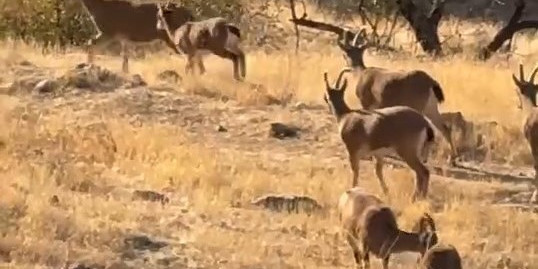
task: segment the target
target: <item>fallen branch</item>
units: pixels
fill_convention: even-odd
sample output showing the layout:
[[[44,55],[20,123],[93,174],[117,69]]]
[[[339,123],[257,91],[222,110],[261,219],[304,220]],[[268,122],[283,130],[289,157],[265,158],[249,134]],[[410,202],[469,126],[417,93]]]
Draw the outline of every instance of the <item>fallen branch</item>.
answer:
[[[300,36],[299,33],[298,26],[308,27],[322,31],[330,32],[338,35],[338,39],[352,40],[357,34],[357,33],[348,30],[333,24],[311,20],[307,18],[306,10],[304,10],[303,14],[298,18],[295,8],[295,0],[290,0],[290,5],[292,18],[289,20],[294,23],[295,27],[297,41],[296,46],[297,50],[299,46],[299,40]],[[360,32],[364,39],[364,31],[360,31]],[[304,2],[303,5],[304,8]]]
[[[523,13],[525,6],[525,2],[522,0],[516,0],[516,8],[512,16],[507,25],[502,28],[494,37],[492,41],[485,47],[480,50],[478,57],[481,60],[486,60],[490,58],[494,52],[495,52],[504,44],[506,40],[511,40],[516,32],[526,29],[533,28],[538,28],[538,21],[519,21]]]

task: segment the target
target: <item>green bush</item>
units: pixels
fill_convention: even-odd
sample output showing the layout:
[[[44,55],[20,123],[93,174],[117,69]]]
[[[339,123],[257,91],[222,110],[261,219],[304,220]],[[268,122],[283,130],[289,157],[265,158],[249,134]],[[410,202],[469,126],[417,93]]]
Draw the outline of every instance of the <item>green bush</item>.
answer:
[[[89,18],[82,7],[80,0],[0,0],[0,39],[10,38],[39,44],[46,48],[73,46],[79,46],[85,44],[88,39],[96,33],[94,28]],[[242,8],[240,0],[191,0],[189,1],[173,1],[186,6],[191,9],[197,18],[202,18],[214,16],[222,16],[237,22],[240,18],[242,13]]]

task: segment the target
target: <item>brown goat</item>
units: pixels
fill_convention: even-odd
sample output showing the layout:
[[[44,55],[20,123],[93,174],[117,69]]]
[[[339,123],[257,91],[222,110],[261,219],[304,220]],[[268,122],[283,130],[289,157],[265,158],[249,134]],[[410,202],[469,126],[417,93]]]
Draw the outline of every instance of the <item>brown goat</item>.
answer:
[[[165,32],[171,42],[175,45],[177,53],[182,53],[187,55],[187,64],[185,68],[186,74],[194,70],[195,61],[198,66],[201,74],[205,73],[205,68],[202,60],[203,54],[210,52],[223,58],[230,59],[233,63],[234,79],[241,80],[246,76],[245,55],[239,44],[241,36],[239,28],[232,24],[222,17],[215,17],[200,21],[193,22],[189,22],[179,27],[171,27],[178,24],[171,24],[170,22],[175,14],[158,4],[157,21],[156,28]]]
[[[338,40],[339,47],[344,51],[344,55],[349,65],[353,70],[358,79],[355,92],[360,101],[362,107],[368,110],[399,105],[408,106],[427,116],[448,142],[451,150],[450,162],[454,165],[457,152],[452,140],[450,128],[444,123],[438,109],[438,105],[444,101],[444,94],[438,82],[425,72],[420,70],[404,71],[393,71],[382,68],[374,67],[365,67],[363,60],[364,51],[371,45],[367,43],[360,46],[357,43],[360,33],[355,36],[351,44],[344,38],[344,40]]]
[[[413,195],[413,200],[426,197],[428,190],[430,172],[425,165],[429,149],[434,140],[434,131],[429,120],[412,108],[405,106],[396,106],[377,109],[369,111],[363,110],[351,110],[344,101],[344,95],[347,84],[347,79],[340,85],[343,74],[350,69],[345,69],[340,72],[334,87],[329,84],[326,71],[324,77],[326,86],[325,101],[336,118],[339,128],[339,134],[348,152],[350,164],[353,174],[352,187],[358,186],[359,162],[361,157],[374,156],[376,160],[376,173],[383,192],[388,195],[388,190],[383,177],[383,157],[392,152],[396,152],[410,168],[414,170],[416,174],[415,191]]]
[[[422,255],[427,251],[429,247],[437,244],[437,238],[434,221],[427,213],[420,220],[420,232],[408,232],[400,230],[397,223],[396,218],[391,208],[383,203],[379,198],[359,187],[355,187],[348,190],[341,195],[338,202],[338,212],[343,231],[346,235],[346,239],[352,250],[356,264],[362,268],[369,268],[369,252],[382,260],[384,269],[388,268],[389,259],[391,254],[403,252],[407,251],[420,253]]]
[[[534,83],[535,77],[538,71],[538,65],[533,71],[527,82],[524,77],[523,65],[519,64],[519,80],[513,73],[512,76],[513,80],[517,87],[516,91],[519,97],[519,108],[524,110],[525,114],[527,115],[523,126],[523,133],[530,147],[533,156],[535,173],[534,186],[535,189],[528,203],[537,203],[538,185],[538,110],[536,107],[536,95],[538,92],[538,85]]]
[[[135,5],[129,2],[122,0],[81,0],[82,3],[94,25],[98,33],[88,41],[88,48],[87,62],[91,64],[94,60],[94,47],[104,45],[115,39],[120,40],[121,44],[123,61],[122,66],[123,72],[128,72],[128,60],[129,56],[127,47],[128,43],[149,43],[157,40],[161,40],[174,50],[174,45],[164,33],[155,29],[156,20],[155,15],[157,8],[154,4],[145,4]],[[169,4],[170,17],[174,17],[171,27],[179,27],[188,21],[193,21],[193,14],[185,8],[177,6],[173,4]]]
[[[462,263],[461,258],[455,247],[451,245],[436,244],[436,245],[427,250],[423,256],[420,261],[420,269],[462,269]]]

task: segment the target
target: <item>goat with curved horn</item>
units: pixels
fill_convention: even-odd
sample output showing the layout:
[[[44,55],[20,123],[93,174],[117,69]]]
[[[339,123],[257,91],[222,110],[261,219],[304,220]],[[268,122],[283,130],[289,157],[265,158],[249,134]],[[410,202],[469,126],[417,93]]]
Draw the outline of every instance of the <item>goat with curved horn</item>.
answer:
[[[445,97],[442,88],[438,82],[425,72],[421,70],[401,71],[396,71],[375,67],[366,67],[364,63],[363,58],[366,49],[373,46],[367,42],[358,46],[359,35],[365,32],[358,32],[350,45],[348,42],[338,42],[339,47],[343,50],[348,66],[353,69],[353,74],[357,79],[357,83],[355,87],[355,93],[360,101],[362,108],[369,110],[393,106],[408,106],[412,108],[426,116],[442,134],[448,143],[451,151],[450,158],[450,163],[455,165],[455,160],[458,154],[452,139],[450,128],[444,122],[438,108],[439,104],[443,102]]]
[[[526,115],[526,118],[523,125],[523,132],[531,150],[534,161],[535,176],[533,184],[534,186],[534,191],[529,199],[529,203],[537,203],[538,189],[538,114],[537,101],[538,85],[534,82],[536,74],[538,71],[538,64],[534,69],[531,74],[528,81],[525,80],[524,75],[523,64],[519,64],[519,79],[512,73],[512,78],[516,86],[516,92],[519,98],[519,104],[518,108],[523,110]]]
[[[351,72],[351,68],[345,68],[340,73],[334,86],[330,85],[326,71],[324,75],[326,87],[324,98],[331,112],[335,117],[339,127],[339,135],[346,148],[352,172],[352,187],[358,186],[359,170],[359,162],[362,157],[374,156],[376,161],[376,174],[383,192],[388,195],[388,189],[383,177],[383,157],[394,152],[416,173],[416,182],[413,200],[427,196],[429,181],[429,170],[424,164],[428,156],[429,149],[434,140],[434,132],[431,123],[423,116],[415,110],[406,106],[396,106],[371,110],[351,110],[344,101],[344,96],[347,85],[347,79],[342,80],[344,73]]]
[[[173,16],[165,9],[160,8],[156,14],[157,22],[156,28],[165,33],[168,38],[169,42],[173,44],[178,54],[182,54],[178,51],[180,51],[187,56],[187,64],[185,68],[185,73],[190,73],[193,71],[196,63],[201,74],[205,73],[205,68],[202,59],[204,52],[210,52],[220,57],[233,61],[233,71],[234,79],[239,80],[243,80],[246,74],[245,54],[240,45],[240,40],[241,36],[240,29],[222,17],[215,17],[195,22],[191,21],[179,27],[174,27],[173,20]]]
[[[380,199],[376,196],[359,187],[355,187],[348,190],[341,195],[338,201],[338,213],[340,222],[347,241],[352,250],[356,265],[360,268],[369,268],[371,253],[382,260],[383,269],[388,269],[390,256],[393,254],[410,251],[419,253],[422,255],[428,250],[429,246],[436,245],[438,240],[435,230],[422,230],[410,232],[402,230],[398,226],[397,219],[392,209]]]

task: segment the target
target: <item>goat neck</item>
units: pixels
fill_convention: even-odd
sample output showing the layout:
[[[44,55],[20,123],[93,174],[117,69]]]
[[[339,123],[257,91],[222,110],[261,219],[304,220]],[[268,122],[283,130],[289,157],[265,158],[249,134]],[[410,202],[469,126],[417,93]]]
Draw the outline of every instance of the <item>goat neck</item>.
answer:
[[[331,111],[336,118],[337,122],[339,123],[344,117],[344,116],[352,111],[343,99],[335,99],[337,100],[332,100],[329,104]]]
[[[521,106],[524,113],[527,115],[534,111],[537,107],[536,106],[530,98],[521,94],[519,97],[521,102]]]
[[[394,242],[391,249],[390,253],[398,253],[407,251],[424,253],[421,242],[417,233],[411,233],[403,231],[399,231],[396,235],[396,237],[390,242]]]

